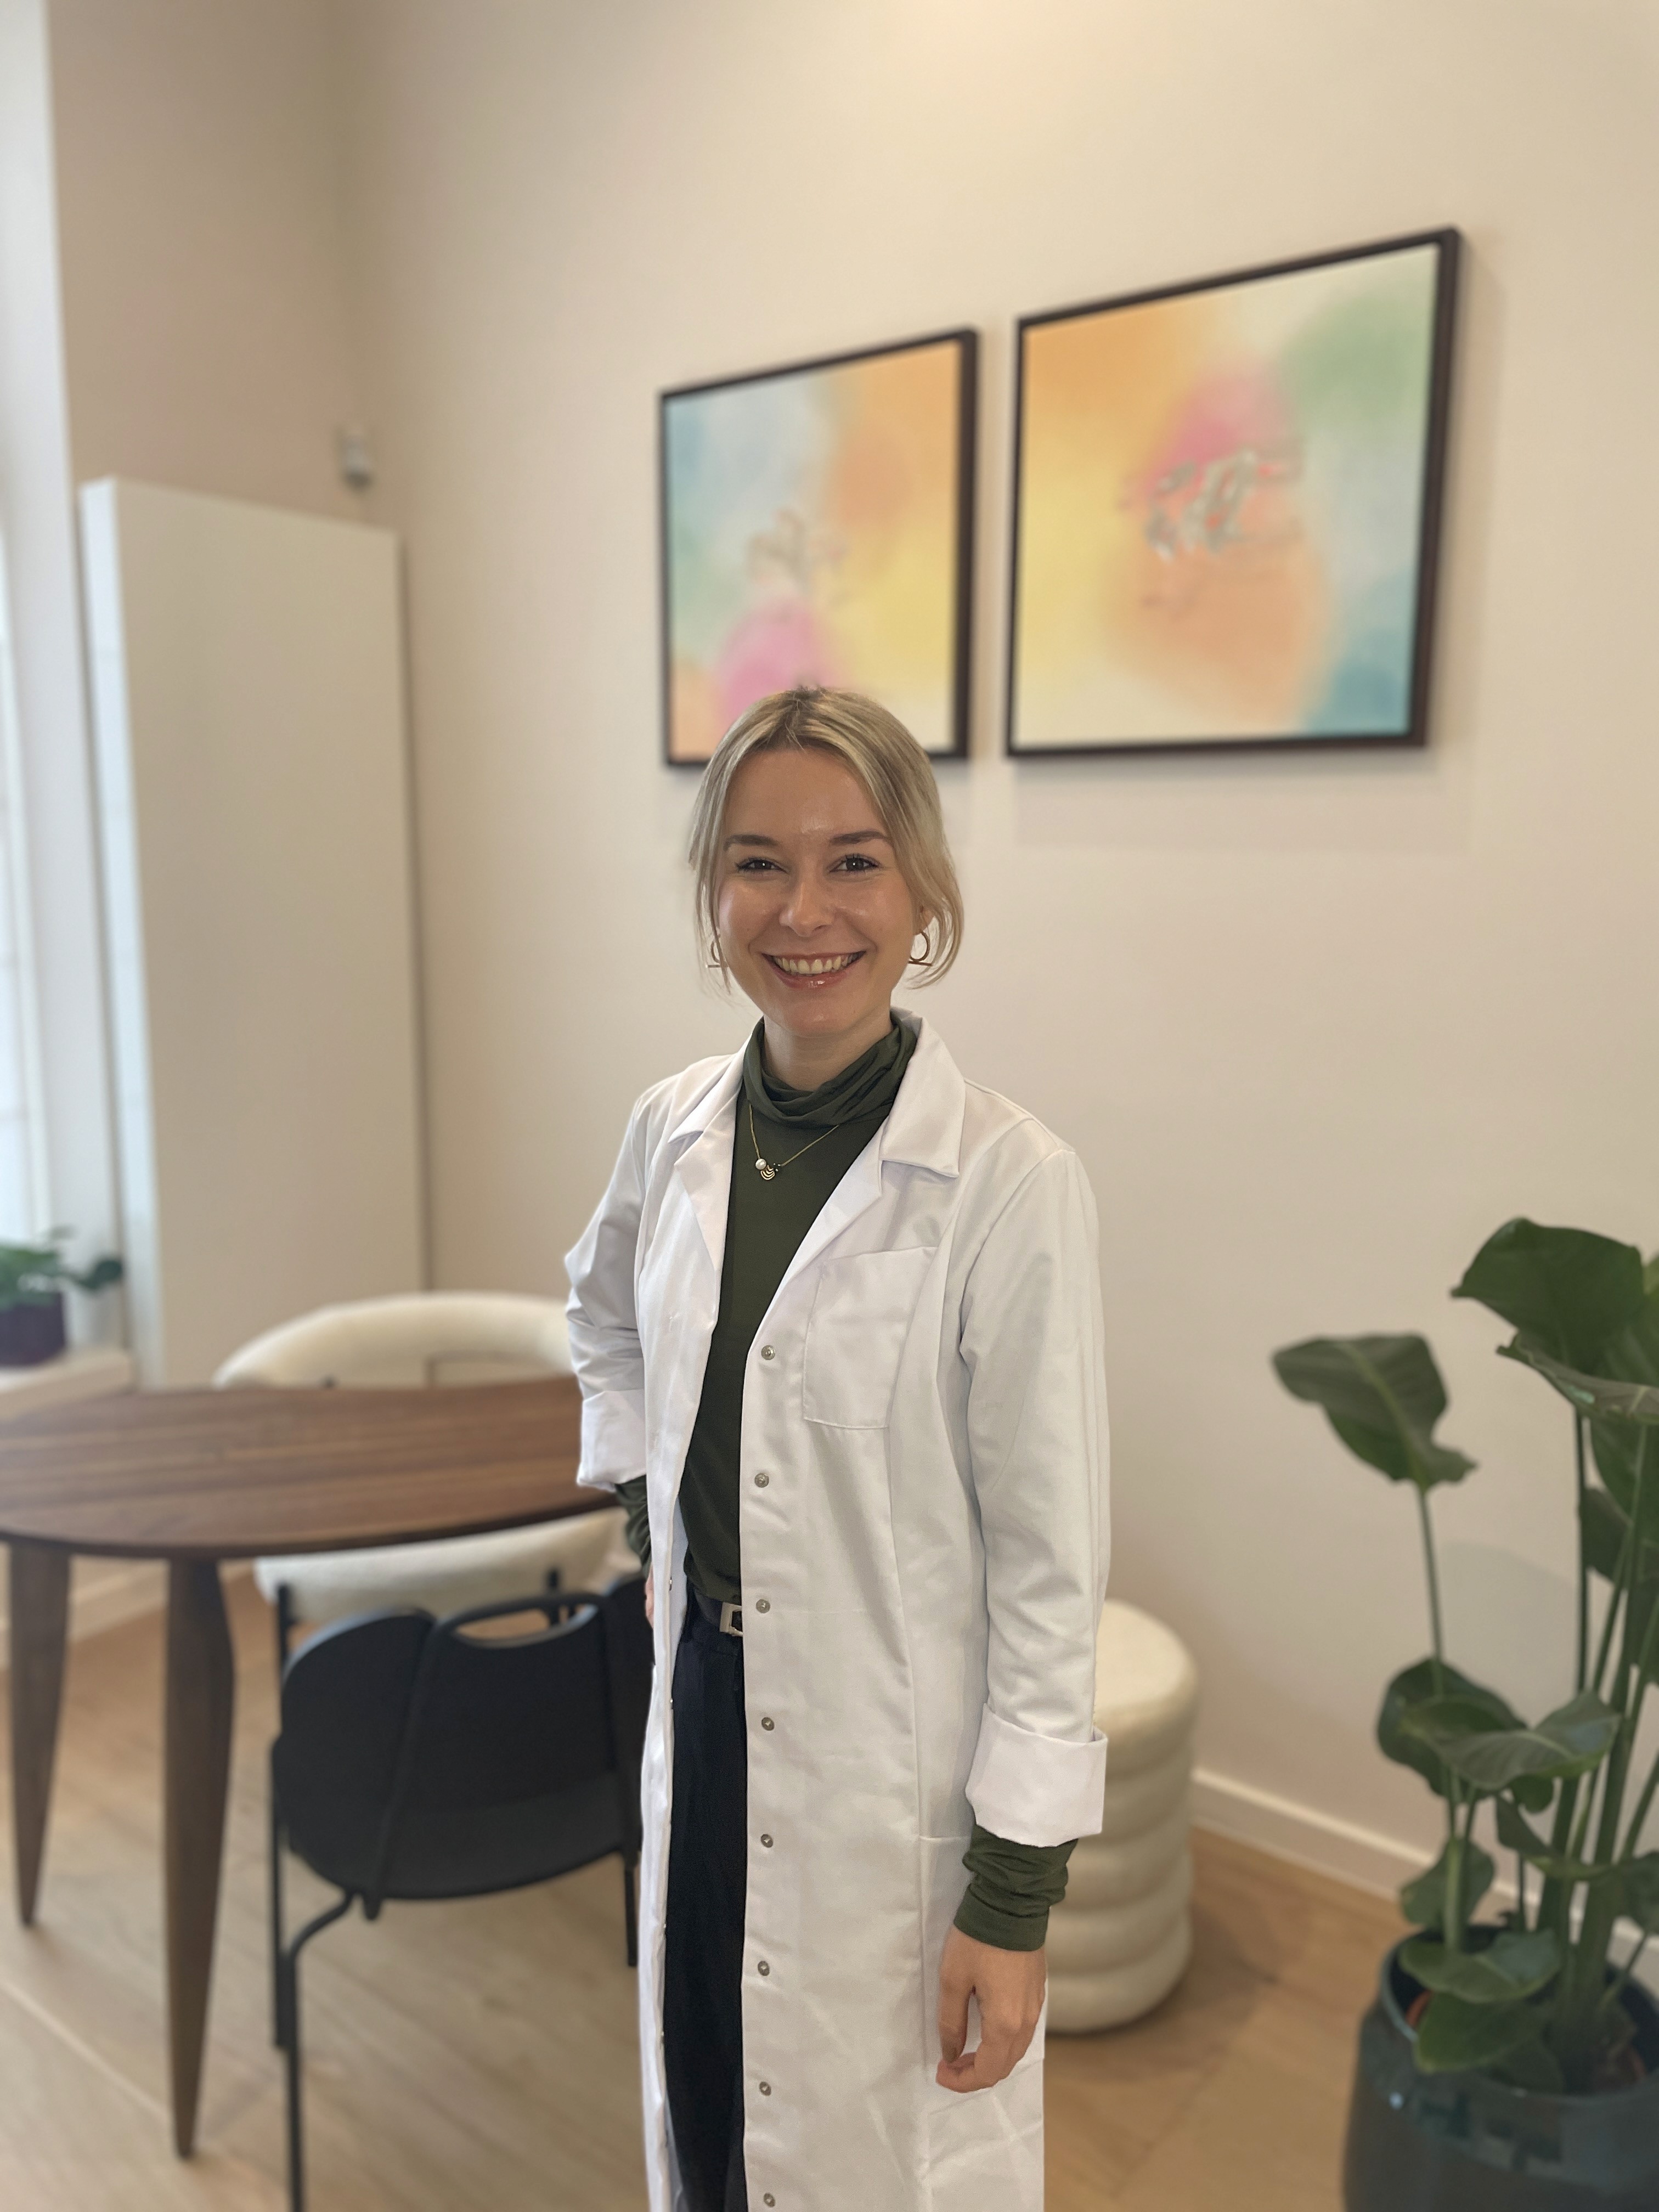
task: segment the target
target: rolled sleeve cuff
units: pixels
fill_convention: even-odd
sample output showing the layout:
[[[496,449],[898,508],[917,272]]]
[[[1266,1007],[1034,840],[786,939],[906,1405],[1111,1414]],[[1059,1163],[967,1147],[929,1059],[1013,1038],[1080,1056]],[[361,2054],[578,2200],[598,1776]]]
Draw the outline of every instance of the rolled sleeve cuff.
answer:
[[[1096,1729],[1088,1743],[1070,1743],[1031,1733],[1001,1718],[987,1705],[967,1788],[968,1799],[981,1826],[1012,1841],[1048,1847],[1099,1832],[1102,1823],[1108,1740]]]
[[[643,1392],[603,1392],[584,1398],[581,1419],[580,1464],[576,1479],[579,1486],[613,1489],[621,1482],[645,1474],[647,1464]]]

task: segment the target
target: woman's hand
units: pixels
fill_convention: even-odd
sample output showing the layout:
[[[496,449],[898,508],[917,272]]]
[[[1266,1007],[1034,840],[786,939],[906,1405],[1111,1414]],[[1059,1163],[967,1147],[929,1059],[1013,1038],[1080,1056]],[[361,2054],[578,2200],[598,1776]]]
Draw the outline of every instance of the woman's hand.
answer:
[[[1046,1953],[1012,1951],[977,1942],[953,1925],[947,1936],[940,1967],[939,2023],[942,2058],[935,2076],[940,2087],[963,2093],[986,2088],[1006,2078],[1026,2053],[1039,2019],[1046,1987]],[[969,1995],[977,1996],[981,2018],[981,2040],[974,2051],[964,2054]]]

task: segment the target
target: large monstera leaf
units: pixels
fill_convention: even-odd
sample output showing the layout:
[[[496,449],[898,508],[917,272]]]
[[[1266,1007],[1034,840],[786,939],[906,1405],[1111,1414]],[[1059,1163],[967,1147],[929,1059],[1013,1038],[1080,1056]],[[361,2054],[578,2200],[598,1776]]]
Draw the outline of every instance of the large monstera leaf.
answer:
[[[1401,1720],[1404,1732],[1425,1742],[1463,1782],[1486,1796],[1580,1777],[1601,1763],[1618,1736],[1624,1716],[1586,1690],[1535,1725],[1493,1729],[1483,1705],[1453,1694],[1414,1706]]]
[[[1505,2004],[1521,2002],[1545,1988],[1559,1972],[1562,1962],[1560,1941],[1553,1930],[1525,1932],[1514,1930],[1501,1934],[1480,1950],[1452,1952],[1431,1937],[1418,1937],[1403,1946],[1400,1964],[1429,1990],[1452,1995],[1473,2004]]]
[[[1444,1697],[1480,1715],[1480,1725],[1492,1733],[1520,1729],[1522,1722],[1500,1695],[1466,1676],[1449,1663],[1437,1666],[1433,1658],[1425,1658],[1397,1674],[1388,1686],[1376,1724],[1378,1747],[1390,1761],[1413,1768],[1443,1799],[1453,1794],[1453,1781],[1441,1753],[1427,1737],[1410,1725],[1415,1714]]]
[[[1274,1370],[1291,1395],[1322,1407],[1336,1434],[1359,1459],[1395,1481],[1410,1481],[1425,1493],[1441,1484],[1461,1480],[1476,1464],[1462,1452],[1434,1441],[1432,1431],[1447,1406],[1447,1393],[1429,1346],[1420,1335],[1372,1335],[1308,1340],[1273,1354]]]
[[[1569,1366],[1523,1337],[1519,1337],[1500,1350],[1501,1355],[1532,1367],[1579,1412],[1595,1422],[1653,1426],[1659,1424],[1659,1383],[1613,1377]]]
[[[1540,2037],[1546,2021],[1537,2006],[1523,2002],[1505,2004],[1476,2003],[1447,1992],[1434,1995],[1418,2031],[1414,2056],[1419,2070],[1428,2072],[1493,2069]]]
[[[1568,1367],[1592,1373],[1600,1368],[1607,1343],[1634,1322],[1647,1296],[1642,1259],[1636,1248],[1588,1231],[1545,1226],[1519,1218],[1504,1225],[1484,1244],[1451,1295],[1483,1303],[1544,1352]]]

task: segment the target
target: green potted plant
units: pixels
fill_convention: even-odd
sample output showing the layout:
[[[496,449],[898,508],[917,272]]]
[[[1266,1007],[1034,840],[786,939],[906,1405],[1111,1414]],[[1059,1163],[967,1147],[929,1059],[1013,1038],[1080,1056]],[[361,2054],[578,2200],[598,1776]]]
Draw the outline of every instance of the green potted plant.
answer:
[[[1453,1666],[1444,1649],[1431,1501],[1437,1486],[1465,1480],[1475,1462],[1434,1436],[1448,1396],[1429,1345],[1417,1334],[1314,1339],[1274,1354],[1274,1370],[1293,1395],[1320,1406],[1351,1453],[1413,1494],[1422,1534],[1432,1650],[1388,1684],[1376,1728],[1382,1752],[1419,1774],[1443,1804],[1446,1843],[1435,1864],[1401,1890],[1401,1911],[1418,1931],[1384,1960],[1377,2001],[1363,2026],[1344,2165],[1346,2212],[1652,2212],[1659,2206],[1659,2008],[1632,1972],[1659,1924],[1659,1850],[1642,1849],[1659,1774],[1638,1765],[1638,1733],[1659,1656],[1659,1265],[1614,1239],[1516,1219],[1484,1244],[1452,1296],[1481,1302],[1515,1331],[1501,1354],[1533,1370],[1565,1400],[1571,1439],[1578,1534],[1577,1633],[1571,1698],[1530,1726],[1498,1694]],[[1514,1901],[1494,1910],[1497,1851],[1513,1867]]]
[[[0,1244],[0,1368],[40,1364],[62,1353],[67,1346],[64,1289],[66,1283],[89,1292],[99,1292],[122,1279],[123,1263],[117,1256],[104,1256],[85,1272],[77,1272],[64,1261],[60,1248],[70,1231],[52,1231],[45,1241],[33,1245]]]

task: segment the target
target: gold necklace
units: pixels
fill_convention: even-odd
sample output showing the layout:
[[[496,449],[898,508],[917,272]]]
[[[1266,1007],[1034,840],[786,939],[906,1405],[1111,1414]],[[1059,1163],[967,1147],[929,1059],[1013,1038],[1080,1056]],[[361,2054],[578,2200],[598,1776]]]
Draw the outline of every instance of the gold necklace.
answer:
[[[763,1179],[769,1182],[775,1179],[781,1169],[792,1164],[842,1125],[834,1124],[784,1161],[773,1163],[762,1157],[755,1127],[752,1102],[746,1101],[752,1146],[756,1152],[755,1166]]]

